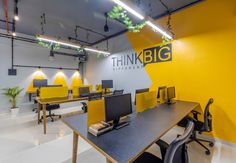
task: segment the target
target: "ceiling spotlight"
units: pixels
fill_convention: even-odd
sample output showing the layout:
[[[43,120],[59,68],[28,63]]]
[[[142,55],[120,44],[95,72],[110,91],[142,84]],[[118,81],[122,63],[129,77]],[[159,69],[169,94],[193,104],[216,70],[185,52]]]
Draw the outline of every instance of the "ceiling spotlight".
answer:
[[[15,32],[14,32],[12,32],[12,36],[14,36],[15,38],[16,34]]]
[[[109,27],[107,23],[108,15],[109,14],[105,13],[105,18],[106,20],[104,28],[104,32],[109,32]]]
[[[17,4],[18,4],[18,0],[15,0],[15,7],[14,16],[14,20],[18,21],[19,19],[18,13],[18,9]]]
[[[19,21],[19,17],[20,16],[16,15],[14,16],[14,20]]]
[[[55,60],[55,56],[53,50],[50,50],[49,61],[54,61]]]
[[[14,20],[18,21],[19,20],[18,11],[18,7],[15,7],[15,9]]]

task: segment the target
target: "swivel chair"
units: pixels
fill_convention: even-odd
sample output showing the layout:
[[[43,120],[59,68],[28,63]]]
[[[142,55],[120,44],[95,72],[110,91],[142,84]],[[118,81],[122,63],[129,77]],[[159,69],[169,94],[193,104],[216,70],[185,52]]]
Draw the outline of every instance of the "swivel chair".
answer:
[[[204,113],[204,122],[200,121],[198,117],[199,114],[200,116],[200,113],[196,111],[192,111],[193,117],[193,118],[189,116],[186,117],[178,123],[179,126],[184,127],[186,126],[188,119],[193,119],[194,123],[195,123],[194,132],[190,139],[188,143],[194,142],[193,141],[197,143],[201,146],[206,150],[205,153],[206,155],[210,155],[210,150],[203,144],[200,142],[205,142],[209,143],[209,146],[212,147],[214,146],[214,143],[212,141],[206,140],[201,139],[197,138],[197,133],[202,134],[204,132],[211,132],[212,130],[212,116],[210,112],[210,107],[213,102],[214,102],[213,98],[210,98],[205,108]]]
[[[205,108],[204,113],[204,122],[200,121],[199,122],[198,116],[200,113],[196,111],[193,111],[193,114],[195,122],[194,134],[190,137],[191,141],[190,139],[189,143],[194,141],[204,148],[206,150],[205,153],[206,155],[210,155],[210,150],[203,144],[200,142],[205,142],[209,143],[209,146],[212,147],[214,146],[214,142],[207,140],[205,140],[197,138],[197,133],[202,134],[204,132],[211,132],[212,130],[212,116],[210,112],[210,107],[213,102],[214,102],[213,98],[210,98]]]
[[[52,123],[53,121],[54,123],[54,117],[56,117],[56,116],[60,118],[61,118],[61,115],[57,115],[53,113],[52,112],[52,111],[60,108],[60,105],[59,104],[55,104],[51,105],[47,104],[46,107],[46,111],[48,111],[48,115],[46,115],[46,118],[50,118]],[[40,121],[41,122],[43,118],[43,117],[42,115]]]
[[[125,90],[114,90],[113,95],[122,95],[124,91]]]
[[[184,133],[184,134],[178,137],[167,147],[166,154],[163,155],[163,152],[162,155],[162,159],[148,152],[145,152],[133,162],[136,163],[187,163],[189,162],[188,157],[187,148],[186,144],[193,132],[194,127],[194,123],[191,121],[188,122],[185,132]]]

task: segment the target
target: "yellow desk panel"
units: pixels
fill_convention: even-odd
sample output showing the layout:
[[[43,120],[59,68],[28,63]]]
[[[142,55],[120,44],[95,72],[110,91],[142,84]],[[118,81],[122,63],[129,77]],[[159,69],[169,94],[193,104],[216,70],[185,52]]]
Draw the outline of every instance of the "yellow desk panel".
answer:
[[[40,98],[43,99],[57,98],[61,98],[69,96],[68,95],[68,88],[66,87],[44,87],[40,88]]]
[[[152,92],[147,92],[136,94],[136,112],[142,112],[146,110],[147,109],[149,109],[155,107],[157,104],[157,92],[155,91],[150,91]]]
[[[88,117],[88,127],[92,124],[97,123],[101,121],[104,121],[105,119],[105,104],[103,98],[102,100],[98,100],[90,101],[88,103],[88,113],[87,111]]]

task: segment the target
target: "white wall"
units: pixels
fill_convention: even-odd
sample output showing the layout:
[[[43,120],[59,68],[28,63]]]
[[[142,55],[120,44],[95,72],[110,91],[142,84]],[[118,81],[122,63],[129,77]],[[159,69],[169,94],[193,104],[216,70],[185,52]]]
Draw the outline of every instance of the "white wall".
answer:
[[[8,76],[8,69],[11,68],[11,39],[4,38],[0,37],[0,113],[3,112],[9,111],[10,105],[7,99],[2,94],[2,88],[17,86],[24,88],[23,92],[19,98],[19,104],[21,108],[27,110],[32,109],[33,105],[29,102],[28,97],[26,93],[28,87],[33,78],[33,75],[37,69],[35,68],[17,68],[17,76]],[[18,64],[38,66],[66,67],[71,68],[77,68],[78,63],[74,59],[73,57],[63,56],[56,55],[56,60],[52,62],[48,61],[49,50],[40,46],[36,44],[28,43],[16,40],[14,44],[14,64]],[[46,69],[41,69],[48,79],[49,84],[52,84],[56,73],[58,72],[58,70]],[[69,86],[71,83],[71,78],[75,71],[67,70],[63,70],[66,77],[67,83]],[[5,31],[0,31],[2,34]],[[30,36],[20,35],[23,36],[28,37]]]
[[[86,74],[85,78],[87,83],[91,84],[94,86],[99,83],[101,83],[101,80],[106,79],[112,79],[114,82],[114,89],[124,89],[126,93],[132,93],[132,98],[134,101],[134,94],[136,89],[144,88],[148,88],[151,84],[150,78],[149,77],[143,68],[142,69],[140,64],[134,65],[135,69],[131,66],[121,66],[120,68],[124,67],[123,68],[123,69],[118,70],[114,70],[112,57],[119,57],[123,55],[135,53],[126,36],[127,35],[122,35],[110,40],[109,41],[109,49],[111,53],[113,54],[108,57],[104,58],[97,58],[96,55],[90,55],[89,58],[88,62],[86,65]],[[105,43],[103,43],[97,47],[99,47],[99,48],[103,47]],[[139,68],[136,67],[139,66]]]

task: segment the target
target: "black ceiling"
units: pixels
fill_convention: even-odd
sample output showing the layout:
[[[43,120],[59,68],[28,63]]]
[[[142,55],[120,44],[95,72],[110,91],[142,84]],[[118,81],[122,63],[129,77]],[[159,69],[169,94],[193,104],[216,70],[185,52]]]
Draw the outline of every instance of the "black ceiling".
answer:
[[[60,37],[62,38],[75,37],[75,33],[74,30],[76,25],[88,28],[103,34],[103,35],[110,36],[125,30],[126,29],[124,25],[116,21],[109,19],[108,23],[110,30],[108,33],[104,32],[103,29],[105,22],[105,18],[104,14],[112,9],[115,4],[112,0],[19,0],[18,4],[20,20],[16,24],[16,32],[17,32],[33,36],[37,34],[41,34],[40,16],[44,13],[46,14],[46,24],[44,28],[46,35]],[[154,17],[159,17],[167,12],[166,8],[161,4],[159,0],[130,0],[138,7],[147,15]],[[162,0],[168,7],[170,11],[174,11],[178,9],[188,5],[199,1],[200,0]],[[86,30],[78,30],[78,39],[93,43],[103,39],[103,36],[91,33],[87,34]],[[9,21],[12,22],[14,5],[14,0],[8,1],[8,7]],[[5,21],[5,15],[4,11],[3,0],[0,3],[0,19]],[[0,24],[0,28],[5,29],[5,23],[1,22]]]

